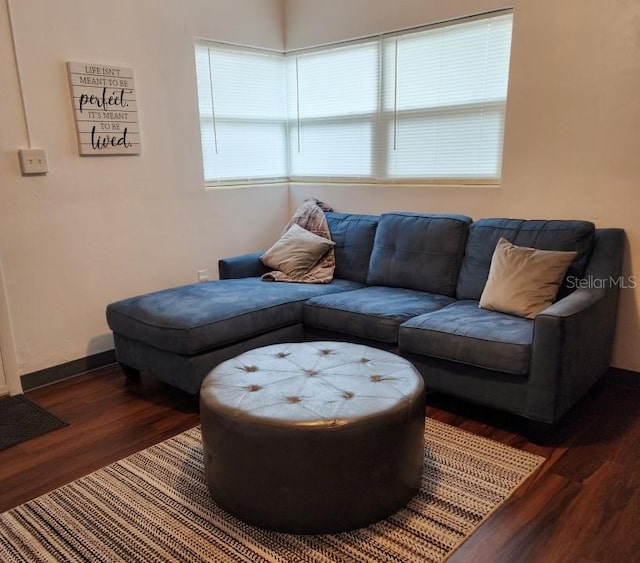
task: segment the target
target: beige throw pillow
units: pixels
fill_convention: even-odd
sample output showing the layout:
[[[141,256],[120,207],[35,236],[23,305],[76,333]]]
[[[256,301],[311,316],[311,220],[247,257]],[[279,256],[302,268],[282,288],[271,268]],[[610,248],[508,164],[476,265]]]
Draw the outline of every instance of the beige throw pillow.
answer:
[[[488,279],[480,299],[479,307],[532,319],[543,310],[552,304],[557,294],[559,287],[568,268],[576,256],[577,252],[551,251],[515,246],[502,237],[497,244],[492,259]]]
[[[283,272],[291,277],[300,277],[307,273],[335,243],[330,240],[315,234],[294,223],[280,238],[273,246],[262,255],[260,259],[266,266]]]

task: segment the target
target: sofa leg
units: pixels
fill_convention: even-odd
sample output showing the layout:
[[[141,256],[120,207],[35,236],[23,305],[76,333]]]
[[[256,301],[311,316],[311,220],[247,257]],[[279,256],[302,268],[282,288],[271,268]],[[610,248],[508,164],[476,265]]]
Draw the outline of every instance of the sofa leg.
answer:
[[[140,379],[140,370],[139,370],[121,362],[119,362],[120,367],[125,376],[126,376],[127,380],[136,381]]]
[[[528,420],[526,428],[526,436],[528,440],[534,443],[543,444],[549,441],[553,437],[554,433],[555,425],[539,421],[532,420]]]

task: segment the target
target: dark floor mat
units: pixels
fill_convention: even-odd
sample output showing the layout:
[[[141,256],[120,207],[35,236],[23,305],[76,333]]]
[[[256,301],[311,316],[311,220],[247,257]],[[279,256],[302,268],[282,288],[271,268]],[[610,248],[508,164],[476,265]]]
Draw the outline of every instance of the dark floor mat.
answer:
[[[0,399],[0,451],[14,445],[66,426],[67,423],[59,419],[38,405],[29,400],[23,394]]]

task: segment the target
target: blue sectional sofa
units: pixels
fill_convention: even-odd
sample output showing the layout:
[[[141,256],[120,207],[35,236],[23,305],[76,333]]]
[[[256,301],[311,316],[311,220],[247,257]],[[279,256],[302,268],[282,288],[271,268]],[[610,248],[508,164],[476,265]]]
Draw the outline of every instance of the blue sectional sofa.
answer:
[[[411,213],[388,213],[378,216],[327,212],[326,216],[335,248],[336,262],[335,279],[329,284],[314,285],[260,281],[260,275],[266,272],[257,253],[220,260],[220,280],[173,288],[112,303],[107,308],[107,321],[114,334],[116,356],[128,375],[143,370],[190,393],[197,393],[206,374],[218,363],[249,349],[278,342],[308,340],[349,340],[393,351],[411,360],[423,375],[427,388],[515,414],[540,423],[553,424],[607,371],[613,342],[624,239],[621,229],[598,229],[586,221],[493,219],[474,221],[466,216]],[[487,280],[493,252],[501,236],[518,246],[577,252],[556,301],[532,320],[480,308],[479,300]]]

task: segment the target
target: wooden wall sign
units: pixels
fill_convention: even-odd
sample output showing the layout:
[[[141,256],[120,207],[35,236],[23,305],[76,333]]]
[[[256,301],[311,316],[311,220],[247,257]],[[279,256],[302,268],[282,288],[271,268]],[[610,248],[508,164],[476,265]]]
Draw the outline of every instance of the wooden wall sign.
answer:
[[[132,69],[106,65],[67,62],[67,67],[71,90],[80,155],[107,155],[140,154],[141,150],[135,85]]]

